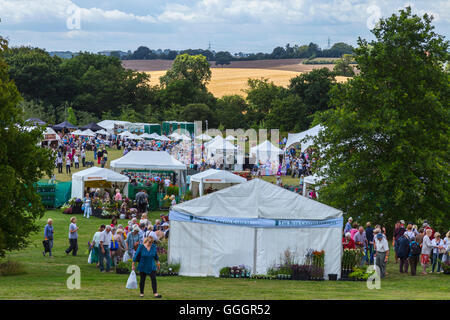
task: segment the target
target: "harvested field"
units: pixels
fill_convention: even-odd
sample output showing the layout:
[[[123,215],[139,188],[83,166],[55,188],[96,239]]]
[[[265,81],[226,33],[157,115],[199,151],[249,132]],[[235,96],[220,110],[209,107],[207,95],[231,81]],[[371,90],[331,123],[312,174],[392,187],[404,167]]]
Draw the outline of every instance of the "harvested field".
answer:
[[[214,61],[210,61],[211,68],[224,69],[234,68],[243,69],[263,69],[280,70],[300,72],[308,72],[316,68],[328,67],[331,71],[335,65],[306,65],[302,64],[303,59],[273,59],[271,60],[239,61],[233,61],[228,65],[223,67],[219,66],[216,66]],[[123,60],[122,63],[124,67],[130,69],[138,71],[161,71],[169,69],[171,66],[173,61],[167,60]]]
[[[276,85],[287,86],[290,79],[300,74],[301,72],[290,71],[286,70],[247,68],[212,68],[212,75],[211,80],[207,86],[209,91],[216,97],[221,97],[225,95],[231,95],[236,94],[245,96],[244,90],[248,88],[247,81],[250,77],[254,79],[267,78],[276,84]],[[148,72],[151,76],[150,84],[154,85],[159,84],[159,77],[163,76],[166,71],[154,71]],[[347,78],[343,77],[337,77],[339,82],[346,81]]]

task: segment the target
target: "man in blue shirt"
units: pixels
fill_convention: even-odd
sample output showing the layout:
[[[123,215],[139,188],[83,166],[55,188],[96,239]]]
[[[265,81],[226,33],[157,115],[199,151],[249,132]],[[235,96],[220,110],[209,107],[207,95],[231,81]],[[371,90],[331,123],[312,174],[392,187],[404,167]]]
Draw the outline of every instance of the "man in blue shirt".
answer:
[[[371,266],[374,262],[374,247],[373,243],[374,243],[373,229],[370,222],[367,222],[365,232],[367,240],[366,254],[365,257],[366,262],[368,262]],[[369,258],[370,256],[370,260]]]

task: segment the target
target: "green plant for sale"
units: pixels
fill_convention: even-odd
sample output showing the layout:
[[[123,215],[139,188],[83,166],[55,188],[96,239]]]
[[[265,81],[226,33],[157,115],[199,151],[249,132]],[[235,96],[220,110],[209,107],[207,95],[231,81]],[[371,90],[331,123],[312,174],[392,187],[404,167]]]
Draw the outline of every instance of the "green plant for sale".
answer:
[[[221,269],[220,269],[219,273],[221,277],[230,277],[230,273],[231,269],[230,267],[225,267]]]
[[[349,278],[351,279],[360,280],[367,280],[370,275],[369,273],[366,273],[367,267],[365,266],[361,267],[357,267],[353,268],[353,272],[349,274]]]

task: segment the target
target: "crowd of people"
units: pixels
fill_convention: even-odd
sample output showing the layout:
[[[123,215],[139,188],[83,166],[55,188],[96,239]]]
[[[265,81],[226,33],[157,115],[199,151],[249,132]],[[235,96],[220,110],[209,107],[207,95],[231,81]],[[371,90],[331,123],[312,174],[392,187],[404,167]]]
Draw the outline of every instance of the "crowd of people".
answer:
[[[396,222],[392,238],[392,247],[395,252],[395,263],[399,263],[399,273],[406,273],[410,270],[411,275],[415,276],[417,272],[417,267],[420,263],[422,267],[422,274],[427,274],[427,268],[431,265],[431,273],[435,273],[443,272],[440,264],[450,259],[449,255],[450,249],[450,230],[443,236],[437,232],[425,221],[419,229],[417,225],[411,223],[405,224],[404,220]],[[361,265],[365,264],[372,265],[375,263],[380,269],[380,274],[382,278],[386,275],[386,264],[389,258],[389,249],[388,236],[386,232],[386,228],[378,225],[373,228],[370,222],[367,222],[365,228],[356,222],[350,217],[344,228],[343,245],[344,249],[360,249],[364,254]]]

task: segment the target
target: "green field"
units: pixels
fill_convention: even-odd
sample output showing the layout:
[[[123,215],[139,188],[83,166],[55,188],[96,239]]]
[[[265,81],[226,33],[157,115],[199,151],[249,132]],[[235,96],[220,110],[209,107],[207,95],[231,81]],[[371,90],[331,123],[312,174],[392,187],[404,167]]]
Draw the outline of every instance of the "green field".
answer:
[[[0,299],[122,299],[140,299],[138,290],[129,290],[125,288],[127,276],[113,273],[102,273],[93,265],[87,264],[88,254],[87,245],[99,225],[110,221],[95,218],[85,219],[78,215],[79,237],[79,251],[77,257],[67,256],[64,251],[68,246],[67,234],[70,216],[62,214],[59,210],[48,211],[39,222],[42,232],[31,236],[29,248],[7,255],[7,259],[20,262],[24,265],[26,274],[14,276],[0,276]],[[158,291],[163,295],[163,299],[231,299],[235,300],[256,299],[450,299],[450,276],[442,274],[419,275],[415,277],[398,273],[398,265],[391,261],[388,265],[388,274],[381,284],[381,290],[368,290],[365,282],[331,281],[290,281],[268,280],[234,279],[187,277],[158,277]],[[42,257],[43,229],[49,216],[54,220],[55,235],[54,248],[54,258]],[[81,269],[81,289],[69,290],[65,284],[69,276],[66,272],[68,265],[78,265]],[[146,287],[146,299],[152,299],[150,282]],[[149,215],[153,223],[161,212],[154,212]],[[126,220],[118,222],[126,225]]]

